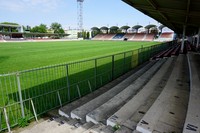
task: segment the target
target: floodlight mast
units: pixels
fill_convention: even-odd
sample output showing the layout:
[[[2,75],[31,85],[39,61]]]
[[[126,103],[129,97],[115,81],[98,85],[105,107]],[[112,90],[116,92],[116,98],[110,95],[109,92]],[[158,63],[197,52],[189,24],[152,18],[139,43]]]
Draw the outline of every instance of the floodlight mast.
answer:
[[[80,33],[83,29],[83,4],[84,0],[77,0],[77,29]]]

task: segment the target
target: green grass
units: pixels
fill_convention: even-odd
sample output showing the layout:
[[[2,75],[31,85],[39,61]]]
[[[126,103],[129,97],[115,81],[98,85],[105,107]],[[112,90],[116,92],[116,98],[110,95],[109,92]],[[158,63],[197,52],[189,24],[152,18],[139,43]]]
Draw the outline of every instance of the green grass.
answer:
[[[69,42],[24,42],[18,43],[20,42],[14,43],[0,43],[0,73],[5,73],[18,71],[30,69],[45,66],[63,63],[78,61],[90,58],[94,58],[126,51],[141,48],[141,45],[145,46],[143,47],[154,45],[158,43],[152,42],[134,42],[112,41],[71,41]]]

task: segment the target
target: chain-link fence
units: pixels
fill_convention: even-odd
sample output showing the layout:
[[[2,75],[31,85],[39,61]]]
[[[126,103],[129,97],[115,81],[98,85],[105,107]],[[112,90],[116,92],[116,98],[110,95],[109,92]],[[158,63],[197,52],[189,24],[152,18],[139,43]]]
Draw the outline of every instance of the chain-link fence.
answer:
[[[171,43],[164,43],[166,44],[153,45],[155,46],[141,48],[137,50],[134,50],[103,57],[94,59],[87,60],[66,64],[57,65],[33,69],[19,72],[0,75],[0,131],[7,129],[10,130],[9,128],[17,125],[20,118],[26,118],[31,119],[40,115],[48,111],[61,106],[79,98],[85,95],[94,91],[104,85],[148,60],[159,52],[169,47]]]

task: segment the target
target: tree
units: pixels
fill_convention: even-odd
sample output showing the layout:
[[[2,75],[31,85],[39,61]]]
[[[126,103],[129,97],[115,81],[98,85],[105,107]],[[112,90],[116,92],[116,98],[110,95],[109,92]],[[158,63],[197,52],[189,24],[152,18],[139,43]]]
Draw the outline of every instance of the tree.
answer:
[[[83,32],[79,32],[79,34],[78,38],[88,39],[87,38],[87,36],[86,31],[81,31]]]
[[[91,38],[90,37],[90,32],[87,32],[87,39]]]
[[[32,32],[39,32],[39,26],[36,26],[32,28],[31,31]]]
[[[80,32],[79,31],[77,37],[80,38],[82,33]]]
[[[85,39],[85,31],[82,31],[81,34],[82,35],[81,38]]]
[[[40,33],[47,33],[47,26],[45,24],[41,24],[38,26],[36,26],[31,29],[31,32]]]
[[[65,33],[62,27],[62,25],[56,22],[52,23],[50,27],[51,27],[52,30],[54,30],[54,33],[63,34]]]
[[[78,38],[89,39],[90,35],[90,33],[86,31],[81,31],[83,32],[78,32]]]
[[[64,34],[65,32],[62,28],[58,30],[59,35],[60,34]]]
[[[44,24],[40,24],[39,27],[39,32],[42,33],[47,33],[47,26]]]

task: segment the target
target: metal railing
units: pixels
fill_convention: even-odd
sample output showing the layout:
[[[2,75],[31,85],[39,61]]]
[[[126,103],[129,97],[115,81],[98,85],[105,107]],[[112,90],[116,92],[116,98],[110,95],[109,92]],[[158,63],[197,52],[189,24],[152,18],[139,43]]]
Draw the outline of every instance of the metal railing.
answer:
[[[0,75],[0,131],[7,129],[10,130],[10,127],[16,126],[20,118],[26,118],[30,119],[35,118],[37,121],[37,116],[55,108],[60,107],[87,94],[92,92],[111,81],[134,68],[139,65],[149,60],[153,56],[159,52],[166,49],[170,46],[171,42],[162,44],[141,48],[137,50],[133,50],[108,56],[66,64],[57,65],[39,68],[12,73]]]

